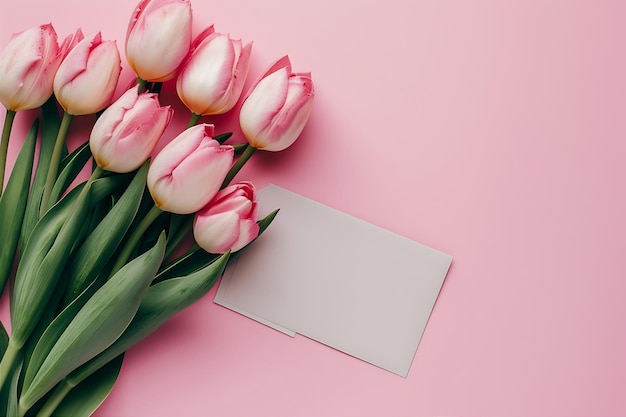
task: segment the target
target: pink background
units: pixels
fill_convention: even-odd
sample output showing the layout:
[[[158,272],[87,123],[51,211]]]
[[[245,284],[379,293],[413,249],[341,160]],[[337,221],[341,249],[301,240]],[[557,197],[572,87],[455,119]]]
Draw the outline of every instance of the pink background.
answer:
[[[300,336],[294,340],[212,303],[213,293],[179,315],[127,355],[119,382],[97,416],[530,416],[626,416],[626,279],[625,113],[626,109],[626,2],[619,0],[531,0],[355,1],[319,0],[305,4],[282,0],[234,0],[218,2],[195,0],[196,32],[208,24],[254,43],[252,79],[275,59],[288,52],[297,71],[312,71],[317,90],[315,109],[300,141],[282,154],[258,154],[238,177],[252,179],[259,187],[271,182],[455,256],[453,263],[406,380]],[[80,24],[87,35],[102,29],[104,39],[117,39],[121,48],[134,1],[36,0],[0,1],[0,47],[5,45],[11,33],[50,20],[63,36]],[[11,150],[14,159],[24,131],[37,112],[18,113]],[[236,116],[215,119],[218,132],[237,130]],[[92,119],[84,116],[73,125],[73,143],[78,143],[77,131],[87,131]],[[165,140],[174,136],[188,116],[176,103],[178,121]],[[165,87],[163,102],[177,103],[171,85]],[[118,94],[133,77],[126,67]]]

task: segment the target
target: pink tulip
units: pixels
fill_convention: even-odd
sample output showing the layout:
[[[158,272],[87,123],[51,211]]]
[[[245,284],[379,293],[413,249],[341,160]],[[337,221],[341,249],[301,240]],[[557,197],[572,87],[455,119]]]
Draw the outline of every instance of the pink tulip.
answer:
[[[254,184],[247,182],[241,182],[234,185],[229,186],[218,192],[211,202],[196,214],[194,221],[193,231],[195,239],[199,246],[208,252],[216,254],[239,250],[256,238],[259,232],[259,227],[256,222],[258,209]]]
[[[191,214],[202,208],[216,195],[232,164],[234,156],[234,151],[232,146],[220,144],[212,138],[214,131],[213,125],[201,124],[184,131],[163,148],[153,160],[148,172],[147,182],[148,188],[157,207],[165,211],[180,214]]]
[[[135,73],[142,79],[148,81],[160,82],[169,80],[175,77],[177,69],[187,56],[191,45],[192,17],[191,5],[189,0],[141,0],[134,12],[128,27],[126,38],[126,55],[128,63]]]
[[[71,50],[61,64],[54,79],[53,88],[57,99],[66,112],[72,115],[81,115],[95,113],[107,107],[111,102],[117,83],[121,69],[121,62],[115,41],[102,41],[101,34],[97,33],[92,39],[84,39]]]
[[[67,53],[83,36],[79,28],[74,36],[68,36],[59,47],[56,32],[51,24],[46,24],[28,29],[20,33],[13,35],[7,46],[0,55],[0,102],[9,110],[16,111],[36,108],[45,103],[52,94],[54,77],[62,60]]]
[[[269,151],[280,151],[290,146],[298,137],[302,131],[311,112],[314,95],[314,88],[310,73],[292,73],[290,59],[285,56],[272,65],[255,84],[247,97],[244,101],[240,113],[240,126],[250,145],[258,149]]]
[[[252,47],[252,43],[242,46],[241,40],[232,40],[229,35],[220,34],[213,31],[211,26],[195,39],[190,57],[185,63],[177,81],[177,92],[182,102],[194,113],[198,115],[215,115],[225,113],[233,108],[241,94],[249,68]]]
[[[138,95],[137,86],[130,89],[102,113],[96,122],[92,130],[89,142],[92,153],[98,165],[104,169],[119,173],[130,172],[140,167],[148,158],[169,123],[173,112],[170,107],[160,107],[158,95],[146,92]]]

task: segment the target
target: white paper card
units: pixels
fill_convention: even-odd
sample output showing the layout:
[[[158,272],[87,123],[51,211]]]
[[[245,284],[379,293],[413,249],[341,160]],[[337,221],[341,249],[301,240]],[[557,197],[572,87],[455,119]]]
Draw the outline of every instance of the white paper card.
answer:
[[[231,267],[223,277],[214,301],[286,333],[293,331],[402,376],[406,376],[424,330],[452,260],[450,256],[274,185],[270,185],[259,192],[260,216],[264,215],[276,208],[281,209],[275,220],[265,232]]]

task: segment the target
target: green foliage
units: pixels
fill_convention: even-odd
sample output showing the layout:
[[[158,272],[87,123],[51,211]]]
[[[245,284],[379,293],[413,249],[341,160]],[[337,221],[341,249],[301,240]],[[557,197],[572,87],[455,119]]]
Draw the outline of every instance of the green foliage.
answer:
[[[165,246],[165,236],[163,233],[156,245],[150,250],[127,264],[93,294],[68,325],[45,358],[30,384],[25,386],[20,399],[20,406],[24,409],[30,408],[69,373],[101,352],[113,343],[124,331],[135,315],[143,297],[158,269],[163,257]]]
[[[3,291],[12,267],[15,253],[21,229],[28,198],[38,128],[39,122],[35,121],[30,130],[15,163],[5,190],[0,198],[0,235],[3,240],[0,250],[0,293]]]

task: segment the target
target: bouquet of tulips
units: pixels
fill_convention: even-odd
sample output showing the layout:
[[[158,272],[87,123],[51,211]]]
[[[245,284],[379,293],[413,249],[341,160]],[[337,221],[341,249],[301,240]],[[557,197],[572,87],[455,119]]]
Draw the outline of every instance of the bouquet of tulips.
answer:
[[[269,226],[277,212],[257,220],[256,188],[250,181],[230,182],[256,150],[281,151],[298,138],[309,116],[314,95],[310,73],[293,73],[287,56],[278,60],[250,87],[239,109],[240,127],[247,141],[236,145],[226,144],[232,134],[215,135],[212,124],[199,123],[203,116],[223,114],[235,108],[241,96],[250,63],[252,46],[208,28],[192,40],[192,10],[189,0],[142,0],[131,17],[125,44],[126,60],[137,76],[137,82],[113,101],[121,70],[121,59],[115,42],[102,40],[101,34],[85,38],[80,30],[59,43],[51,23],[15,34],[0,53],[0,101],[7,110],[0,145],[0,185],[3,185],[10,133],[17,111],[41,108],[41,123],[37,119],[23,141],[5,187],[0,187],[0,289],[10,288],[10,337],[0,325],[0,415],[90,415],[107,396],[119,373],[124,352],[161,326],[165,321],[206,294],[229,262]],[[172,107],[160,105],[159,94],[163,82],[176,81],[176,92],[191,114],[187,128],[156,153],[154,149],[174,115]],[[94,113],[98,115],[85,143],[70,152],[65,140],[73,118]],[[72,187],[85,165],[92,167],[89,179]]]

